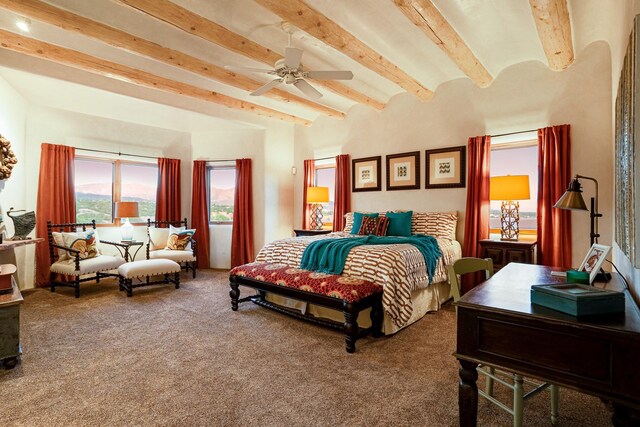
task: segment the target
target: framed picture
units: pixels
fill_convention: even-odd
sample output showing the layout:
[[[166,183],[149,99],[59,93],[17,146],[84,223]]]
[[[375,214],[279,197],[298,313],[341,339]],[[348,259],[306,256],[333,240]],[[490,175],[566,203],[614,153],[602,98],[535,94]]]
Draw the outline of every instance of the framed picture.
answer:
[[[386,187],[387,191],[396,190],[420,189],[420,151],[412,152],[390,155],[386,155]]]
[[[381,156],[373,157],[355,159],[352,160],[352,192],[377,191],[381,191],[381,181],[380,177],[381,163]]]
[[[579,271],[588,272],[590,275],[590,283],[594,283],[593,282],[596,276],[600,270],[603,263],[611,248],[610,246],[603,245],[597,244],[593,244],[582,263],[578,270]]]
[[[425,188],[464,188],[466,185],[466,146],[460,146],[441,149],[426,150],[426,183]]]

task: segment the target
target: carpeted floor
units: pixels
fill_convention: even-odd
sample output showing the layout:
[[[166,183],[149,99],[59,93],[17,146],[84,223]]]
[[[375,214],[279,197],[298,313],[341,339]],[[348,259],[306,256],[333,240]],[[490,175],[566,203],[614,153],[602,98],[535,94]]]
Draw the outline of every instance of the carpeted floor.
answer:
[[[450,308],[431,314],[393,337],[358,340],[356,354],[346,354],[342,334],[297,320],[245,302],[237,313],[230,310],[226,272],[200,271],[197,280],[186,280],[178,291],[169,286],[136,289],[130,299],[112,283],[84,285],[80,299],[73,298],[71,289],[60,289],[56,294],[43,289],[27,293],[22,309],[23,360],[13,371],[0,371],[0,415],[3,427],[11,425],[100,425],[327,426],[332,425],[457,426],[457,362],[451,355],[455,347],[455,313]],[[561,388],[560,426],[610,426],[610,413],[598,399]],[[549,398],[546,392],[531,399],[525,407],[525,426],[549,426]],[[479,426],[510,426],[511,418],[481,398],[479,406]]]

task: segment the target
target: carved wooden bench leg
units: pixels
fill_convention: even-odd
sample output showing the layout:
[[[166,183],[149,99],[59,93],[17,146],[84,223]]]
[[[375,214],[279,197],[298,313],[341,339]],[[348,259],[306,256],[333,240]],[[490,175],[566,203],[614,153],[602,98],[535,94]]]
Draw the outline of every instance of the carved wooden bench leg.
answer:
[[[378,337],[382,336],[383,312],[382,298],[381,297],[372,305],[370,313],[370,317],[372,325],[371,333],[373,337]]]
[[[75,298],[79,298],[80,296],[80,276],[76,276],[75,279]]]
[[[176,272],[178,273],[175,273],[175,289],[179,289],[180,285],[180,272]]]
[[[358,311],[354,309],[353,305],[345,302],[343,305],[344,311],[343,309],[345,321],[344,323],[345,337],[345,348],[348,353],[355,353],[355,344],[359,330],[357,322]]]
[[[238,302],[240,294],[239,287],[238,283],[230,282],[230,285],[231,289],[229,293],[229,294],[231,298],[231,304],[233,312],[238,310]]]

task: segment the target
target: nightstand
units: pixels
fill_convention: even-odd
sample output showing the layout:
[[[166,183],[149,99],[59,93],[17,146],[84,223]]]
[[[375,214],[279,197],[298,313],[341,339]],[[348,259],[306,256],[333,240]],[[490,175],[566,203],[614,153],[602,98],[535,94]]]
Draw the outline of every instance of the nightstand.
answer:
[[[497,271],[509,263],[514,262],[529,264],[536,264],[536,247],[537,241],[533,240],[505,241],[489,239],[479,240],[482,251],[481,258],[491,258],[494,264],[494,270]]]
[[[293,230],[294,232],[296,237],[305,236],[312,236],[328,234],[332,232],[332,230],[325,229],[317,230],[311,230],[295,229]]]

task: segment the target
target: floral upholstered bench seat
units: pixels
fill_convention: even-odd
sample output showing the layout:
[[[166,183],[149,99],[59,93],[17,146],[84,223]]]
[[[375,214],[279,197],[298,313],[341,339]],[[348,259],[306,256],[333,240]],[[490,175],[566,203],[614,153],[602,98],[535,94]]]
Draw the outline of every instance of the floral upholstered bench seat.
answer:
[[[330,324],[346,333],[346,350],[351,353],[355,351],[355,340],[371,332],[375,337],[380,335],[382,320],[382,297],[383,287],[370,281],[357,278],[311,271],[280,264],[254,262],[236,267],[230,271],[230,278],[232,310],[237,311],[239,302],[248,301],[300,318],[327,325],[329,321],[316,319],[293,310],[278,306],[265,299],[265,291],[302,301],[342,311],[345,318],[344,324]],[[357,317],[361,310],[371,307],[372,328],[360,330],[357,324]],[[240,299],[239,285],[247,286],[258,290],[258,294]]]

